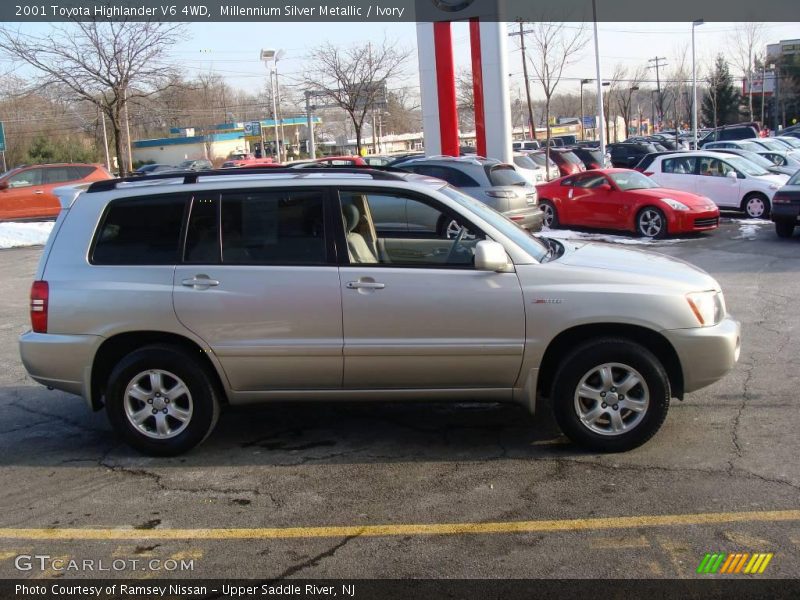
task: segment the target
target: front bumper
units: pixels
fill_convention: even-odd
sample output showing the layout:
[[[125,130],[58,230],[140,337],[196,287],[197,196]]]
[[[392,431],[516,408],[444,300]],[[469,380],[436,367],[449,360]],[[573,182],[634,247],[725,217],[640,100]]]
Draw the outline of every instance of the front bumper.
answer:
[[[741,332],[740,323],[727,315],[718,325],[710,327],[701,327],[686,329],[665,330],[661,333],[669,340],[678,355],[682,367],[684,383],[684,392],[692,392],[716,382],[732,370],[740,355]]]
[[[543,223],[544,215],[540,208],[534,205],[525,208],[508,211],[501,214],[510,219],[525,229],[531,231],[536,232],[541,231]]]
[[[90,381],[92,364],[97,349],[104,339],[100,336],[82,335],[44,334],[29,331],[20,336],[19,342],[20,354],[24,367],[32,378],[43,385],[81,396],[89,401],[91,389]]]
[[[719,227],[720,217],[719,209],[708,210],[674,211],[675,218],[674,222],[670,228],[670,233],[688,233],[698,231],[704,231],[717,229]]]

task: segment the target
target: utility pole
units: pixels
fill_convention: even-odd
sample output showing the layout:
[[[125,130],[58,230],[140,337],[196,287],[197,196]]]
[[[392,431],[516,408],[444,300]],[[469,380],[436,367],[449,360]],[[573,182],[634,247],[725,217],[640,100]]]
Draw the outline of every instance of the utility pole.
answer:
[[[307,123],[308,137],[308,152],[311,159],[316,159],[316,149],[314,137],[313,118],[312,112],[313,108],[310,101],[312,93],[309,91],[305,91]]]
[[[525,83],[527,106],[529,126],[529,132],[533,140],[536,140],[536,130],[533,115],[530,88],[530,84],[528,75],[527,60],[523,23],[521,20],[519,23],[519,32],[515,32],[508,34],[511,36],[520,36],[521,50],[523,70],[523,75]]]
[[[660,67],[667,66],[667,63],[661,61],[666,61],[666,57],[654,57],[653,59],[649,59],[648,62],[655,64],[648,68],[655,68],[656,72],[657,86],[657,94],[658,100],[657,104],[658,112],[657,116],[659,123],[663,121],[663,98],[661,93],[660,80]]]

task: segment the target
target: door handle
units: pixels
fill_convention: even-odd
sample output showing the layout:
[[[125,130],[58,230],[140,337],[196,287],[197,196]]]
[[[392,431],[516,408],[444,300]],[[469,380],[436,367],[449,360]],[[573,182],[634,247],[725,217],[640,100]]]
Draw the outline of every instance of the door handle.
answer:
[[[188,287],[193,287],[197,289],[206,289],[209,287],[214,287],[219,285],[221,283],[217,280],[211,279],[205,275],[196,275],[194,278],[181,280],[182,285]]]
[[[351,281],[346,284],[348,289],[369,289],[376,290],[385,288],[385,284],[376,282],[358,281]]]

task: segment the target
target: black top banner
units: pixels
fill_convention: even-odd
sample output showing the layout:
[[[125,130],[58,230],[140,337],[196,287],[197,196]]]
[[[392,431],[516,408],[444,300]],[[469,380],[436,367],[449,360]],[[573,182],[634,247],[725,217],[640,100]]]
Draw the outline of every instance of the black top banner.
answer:
[[[0,5],[0,22],[40,22],[110,20],[202,22],[209,21],[232,22],[242,21],[283,22],[414,22],[457,21],[476,17],[486,21],[525,21],[586,22],[594,20],[593,0],[221,0],[1,0]],[[594,0],[597,21],[628,22],[676,22],[703,19],[707,22],[788,22],[800,19],[800,3],[796,0],[630,0]]]

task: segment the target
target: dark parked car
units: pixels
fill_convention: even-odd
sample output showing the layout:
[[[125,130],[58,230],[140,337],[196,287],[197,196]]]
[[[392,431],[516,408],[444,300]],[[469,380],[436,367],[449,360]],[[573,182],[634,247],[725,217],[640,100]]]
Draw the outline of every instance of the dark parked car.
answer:
[[[213,165],[210,160],[202,159],[190,159],[183,161],[176,166],[175,169],[181,171],[196,171],[213,169]]]
[[[574,147],[569,150],[578,157],[583,163],[587,169],[601,169],[606,167],[605,158],[598,148],[590,148]]]
[[[800,217],[800,170],[782,187],[778,190],[773,198],[771,216],[772,220],[775,224],[776,232],[779,237],[786,238],[791,237]]]
[[[644,156],[648,154],[657,152],[658,150],[652,143],[644,142],[629,143],[625,142],[621,143],[608,144],[608,148],[610,152],[612,165],[616,168],[632,168],[637,165]]]
[[[754,122],[726,125],[711,130],[705,137],[698,141],[698,145],[701,149],[706,143],[717,141],[740,140],[758,138],[760,131],[759,123]]]
[[[174,170],[177,168],[173,165],[159,164],[148,164],[140,167],[131,175],[138,176],[143,176],[150,175],[161,172]]]

